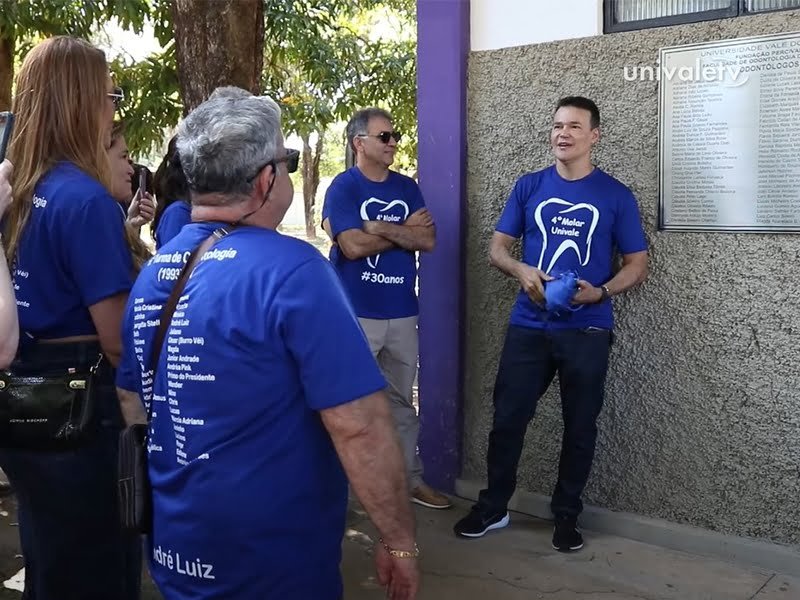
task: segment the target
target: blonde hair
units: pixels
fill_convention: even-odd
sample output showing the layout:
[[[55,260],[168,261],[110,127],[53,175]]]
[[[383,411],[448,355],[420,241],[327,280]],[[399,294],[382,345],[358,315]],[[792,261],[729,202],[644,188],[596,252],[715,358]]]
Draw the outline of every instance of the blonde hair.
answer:
[[[11,261],[31,212],[33,191],[40,178],[59,161],[69,161],[110,190],[111,180],[110,165],[106,147],[109,123],[102,123],[102,107],[107,100],[108,68],[104,52],[81,39],[59,36],[45,40],[33,48],[25,58],[16,80],[16,93],[12,109],[16,117],[16,126],[9,148],[9,159],[14,163],[13,188],[13,201],[7,213],[6,226],[6,259]]]

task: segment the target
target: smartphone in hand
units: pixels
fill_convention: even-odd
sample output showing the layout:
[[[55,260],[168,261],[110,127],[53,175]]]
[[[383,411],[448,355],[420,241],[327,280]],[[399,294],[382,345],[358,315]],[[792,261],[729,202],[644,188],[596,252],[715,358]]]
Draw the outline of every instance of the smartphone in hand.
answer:
[[[14,114],[10,112],[0,112],[0,162],[2,162],[5,158],[7,148],[12,134],[14,122]]]
[[[139,173],[139,193],[138,195],[140,199],[143,198],[147,190],[147,172],[145,168],[140,168]]]

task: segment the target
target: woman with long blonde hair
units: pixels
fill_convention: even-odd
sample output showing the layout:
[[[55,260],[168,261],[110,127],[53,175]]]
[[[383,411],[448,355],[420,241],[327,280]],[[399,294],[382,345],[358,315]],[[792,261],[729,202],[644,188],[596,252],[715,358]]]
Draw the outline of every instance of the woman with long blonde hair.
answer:
[[[122,91],[114,88],[103,52],[81,39],[57,37],[42,41],[27,54],[17,78],[13,109],[17,123],[8,151],[13,165],[13,200],[4,220],[4,248],[16,286],[21,345],[11,369],[17,376],[44,376],[84,369],[99,363],[93,384],[97,400],[88,438],[75,449],[45,452],[0,446],[0,466],[7,474],[18,498],[21,545],[25,561],[26,600],[133,600],[138,597],[141,562],[139,538],[121,531],[116,486],[118,435],[124,423],[113,383],[121,349],[119,323],[136,272],[121,211],[110,193],[112,179],[108,153],[113,116]]]

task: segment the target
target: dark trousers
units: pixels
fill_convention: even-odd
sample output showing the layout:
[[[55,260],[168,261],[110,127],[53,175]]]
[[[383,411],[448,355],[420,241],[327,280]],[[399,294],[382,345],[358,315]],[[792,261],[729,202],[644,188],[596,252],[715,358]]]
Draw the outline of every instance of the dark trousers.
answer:
[[[25,600],[135,600],[139,597],[141,572],[141,542],[139,536],[124,533],[120,526],[116,486],[118,438],[122,422],[113,382],[113,369],[106,363],[100,371],[101,388],[97,434],[87,445],[79,449],[61,452],[41,452],[0,449],[0,465],[7,475],[17,496],[20,540],[25,563]],[[100,349],[96,344],[82,343],[65,347],[41,346],[23,352],[23,358],[11,367],[20,374],[36,374],[95,363]]]
[[[581,496],[589,477],[594,455],[597,433],[596,422],[602,408],[609,353],[613,335],[610,331],[597,329],[539,330],[511,325],[508,329],[495,384],[493,426],[490,434],[487,460],[488,474],[488,487],[480,492],[478,505],[490,513],[504,513],[516,487],[518,465],[527,428],[535,413],[538,401],[548,388],[557,371],[559,375],[564,430],[557,482],[552,497],[551,508],[555,516],[577,517],[583,510]]]

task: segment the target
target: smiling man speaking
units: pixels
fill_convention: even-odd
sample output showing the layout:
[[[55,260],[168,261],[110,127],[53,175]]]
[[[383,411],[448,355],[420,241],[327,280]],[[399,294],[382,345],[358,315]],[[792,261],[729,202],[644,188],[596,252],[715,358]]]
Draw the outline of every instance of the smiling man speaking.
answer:
[[[424,483],[422,465],[417,454],[419,420],[412,402],[412,392],[417,370],[418,349],[416,279],[416,251],[433,251],[435,243],[435,227],[416,181],[390,169],[401,135],[394,129],[390,114],[379,108],[368,108],[357,112],[347,124],[347,139],[356,157],[356,165],[337,176],[327,190],[322,214],[325,230],[334,242],[330,258],[340,275],[376,359],[389,385],[388,393],[408,472],[411,501],[429,508],[440,509],[451,507],[450,500]]]
[[[557,104],[550,140],[556,163],[543,170],[522,176],[516,183],[491,239],[490,260],[496,268],[519,281],[521,289],[512,311],[494,389],[494,416],[487,457],[488,485],[469,514],[455,525],[455,534],[464,537],[480,537],[490,530],[505,527],[509,521],[507,506],[515,490],[517,469],[527,427],[534,415],[539,399],[559,373],[564,428],[559,474],[550,505],[556,519],[552,546],[559,551],[576,551],[584,545],[576,519],[583,509],[581,497],[591,470],[597,433],[596,422],[601,410],[613,327],[612,297],[642,282],[647,274],[647,245],[636,200],[627,187],[592,164],[590,152],[599,139],[599,110],[593,101],[582,97],[566,97]],[[563,288],[564,281],[574,282],[578,281],[570,303],[556,311],[549,309],[552,295],[545,288],[551,285]],[[521,235],[523,239],[522,263],[511,257],[510,248]],[[612,269],[615,248],[622,256],[623,267],[614,275]]]

